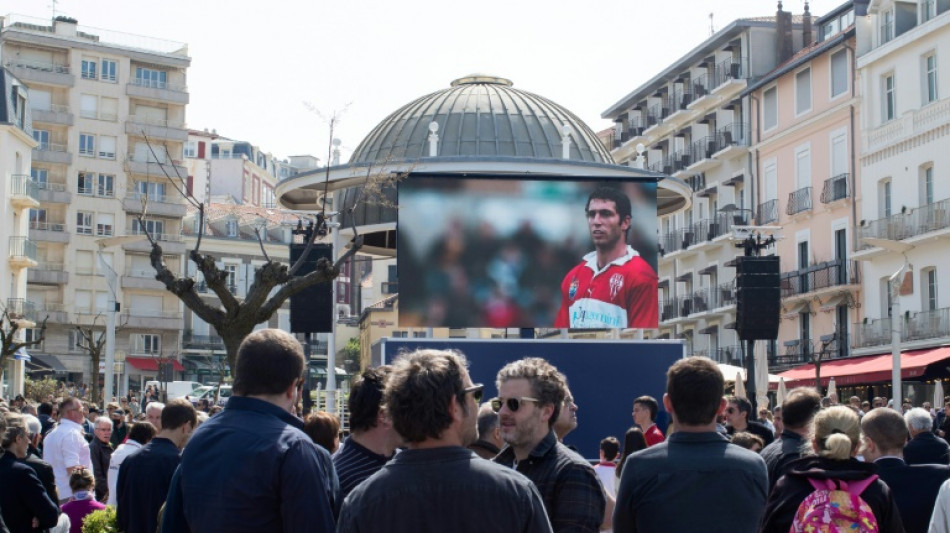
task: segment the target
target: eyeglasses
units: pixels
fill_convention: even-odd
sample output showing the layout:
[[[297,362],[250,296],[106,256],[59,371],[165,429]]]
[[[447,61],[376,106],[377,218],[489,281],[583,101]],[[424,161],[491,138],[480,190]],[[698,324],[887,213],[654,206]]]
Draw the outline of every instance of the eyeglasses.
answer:
[[[500,398],[493,398],[490,403],[491,407],[496,413],[500,411],[503,405],[507,406],[510,411],[517,412],[521,406],[521,402],[527,402],[540,403],[539,399],[528,397],[515,397],[506,399]]]
[[[463,394],[473,393],[473,398],[476,404],[480,404],[483,396],[484,384],[474,384],[473,386],[463,389]]]

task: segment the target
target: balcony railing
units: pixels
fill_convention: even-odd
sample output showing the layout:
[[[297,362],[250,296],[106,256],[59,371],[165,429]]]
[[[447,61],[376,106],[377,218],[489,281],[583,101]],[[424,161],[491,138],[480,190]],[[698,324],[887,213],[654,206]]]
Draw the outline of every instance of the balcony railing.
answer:
[[[5,310],[9,318],[14,319],[35,319],[35,306],[32,301],[20,298],[7,298]]]
[[[886,344],[890,344],[892,336],[892,317],[885,317],[881,318],[868,320],[864,323],[853,324],[852,332],[853,346],[855,348],[878,346]]]
[[[692,162],[698,162],[706,159],[710,159],[714,153],[718,152],[716,136],[707,136],[695,141],[691,144],[691,154]]]
[[[732,233],[733,226],[743,226],[752,224],[751,211],[746,209],[736,209],[732,210],[719,210],[714,217],[694,223],[685,228],[673,230],[661,236],[659,243],[661,253],[665,254],[683,250],[689,247],[702,242],[712,241],[718,237]]]
[[[942,308],[933,310],[923,311],[911,314],[907,319],[905,325],[903,339],[908,341],[938,338],[950,336],[950,308]]]
[[[869,222],[858,228],[858,234],[859,242],[865,238],[883,238],[891,240],[900,240],[947,228],[950,224],[950,199],[945,199],[940,201],[887,217]],[[862,243],[864,248],[868,248],[872,246]]]
[[[756,225],[764,225],[778,221],[778,199],[773,199],[762,203],[758,207],[756,214]]]
[[[734,122],[717,130],[716,139],[717,146],[716,147],[716,152],[735,146],[749,146],[749,128],[747,124],[738,122]]]
[[[17,67],[60,74],[70,74],[70,67],[66,65],[49,62],[42,62],[15,60],[12,59],[6,62],[6,66],[11,67]]]
[[[787,215],[794,215],[801,212],[812,209],[812,186],[801,188],[789,194],[789,198],[786,210]]]
[[[709,76],[705,73],[699,75],[692,79],[692,91],[695,99],[701,98],[710,92],[709,81]]]
[[[38,201],[38,186],[31,176],[26,174],[13,174],[11,177],[11,195],[15,196],[28,197],[34,200]]]
[[[202,335],[194,334],[189,331],[183,332],[183,348],[200,349],[224,350],[225,348],[224,342],[222,337],[218,335]]]
[[[34,220],[29,220],[29,229],[36,230],[58,232],[64,232],[66,228],[64,222],[60,223],[44,221]]]
[[[162,81],[142,78],[132,78],[128,85],[131,86],[155,89],[159,89],[180,92],[187,92],[187,86],[182,84],[173,84]]]
[[[809,267],[793,271],[782,273],[780,281],[782,298],[803,294],[835,286],[860,284],[859,274],[860,271],[856,262],[836,260],[822,263]]]
[[[67,146],[63,144],[44,142],[40,142],[35,150],[41,151],[63,153],[67,152]]]
[[[825,180],[820,198],[820,202],[827,204],[850,196],[849,185],[849,174],[844,173]]]
[[[718,347],[714,353],[710,353],[710,356],[719,363],[732,365],[735,366],[742,366],[742,351],[740,345]]]
[[[700,192],[706,189],[706,180],[704,174],[698,174],[689,177],[685,180],[687,184],[693,192]]]
[[[713,87],[714,89],[728,82],[735,81],[739,81],[748,78],[748,60],[744,59],[728,59],[721,62],[716,65],[714,73]]]
[[[29,238],[20,236],[9,237],[9,251],[10,257],[17,258],[26,258],[33,261],[36,261],[37,255],[37,248],[36,243],[30,240]]]

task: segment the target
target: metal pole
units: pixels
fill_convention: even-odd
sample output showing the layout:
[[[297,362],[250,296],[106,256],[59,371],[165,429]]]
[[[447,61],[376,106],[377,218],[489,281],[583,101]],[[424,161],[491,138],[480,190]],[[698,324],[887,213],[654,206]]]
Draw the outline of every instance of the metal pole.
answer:
[[[116,299],[116,275],[113,269],[104,261],[101,249],[96,253],[100,269],[106,277],[110,292],[110,298],[107,316],[106,349],[104,368],[104,382],[103,405],[110,402],[114,391],[115,361],[115,337],[117,304]],[[93,369],[94,373],[94,379],[98,380],[98,369]]]
[[[331,319],[330,332],[328,336],[327,361],[327,412],[335,414],[337,412],[336,399],[336,392],[337,388],[336,384],[335,367],[336,362],[335,351],[335,335],[337,319],[336,308],[337,296],[337,279],[331,280]],[[329,229],[331,237],[331,261],[335,262],[338,254],[339,246],[339,227],[333,227],[336,225],[330,224]]]
[[[892,280],[890,289],[892,295],[891,336],[892,368],[892,395],[895,409],[901,412],[902,400],[901,365],[900,357],[901,353],[900,347],[902,322],[901,320],[899,299],[900,285],[904,275],[900,274],[896,279]]]
[[[753,420],[757,415],[756,388],[755,371],[755,363],[754,350],[755,340],[746,340],[745,364],[747,373],[746,378],[747,378],[746,397],[752,405],[752,409],[750,416]]]

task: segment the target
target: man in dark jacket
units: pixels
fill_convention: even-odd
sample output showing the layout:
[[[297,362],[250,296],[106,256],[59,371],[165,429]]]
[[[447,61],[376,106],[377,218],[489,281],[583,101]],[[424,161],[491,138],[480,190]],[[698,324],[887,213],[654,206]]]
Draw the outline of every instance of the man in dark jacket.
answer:
[[[125,421],[125,412],[121,409],[116,409],[111,413],[112,428],[111,435],[109,440],[112,447],[114,449],[124,442],[127,436],[128,430],[128,426]]]
[[[811,423],[821,404],[821,396],[811,387],[800,387],[789,392],[782,406],[783,428],[780,438],[767,446],[762,450],[761,455],[765,461],[768,469],[770,491],[777,481],[785,472],[788,465],[810,451],[810,444],[807,440],[811,429]]]
[[[950,465],[950,446],[944,439],[937,436],[932,432],[931,417],[925,409],[915,408],[908,411],[904,416],[911,438],[903,448],[904,459],[908,465],[923,464],[935,464]]]
[[[926,533],[940,487],[950,476],[950,466],[932,464],[922,465],[907,465],[901,457],[907,434],[905,420],[896,411],[889,409],[875,409],[863,417],[861,425],[865,440],[863,455],[865,460],[876,465],[878,475],[888,486],[891,490],[907,533]],[[929,414],[921,409],[917,409],[923,412],[929,419]]]
[[[749,418],[752,414],[752,405],[746,398],[731,396],[728,400],[728,405],[724,412],[724,418],[727,424],[727,433],[731,436],[738,432],[748,432],[760,437],[766,446],[772,443],[774,439],[773,433],[764,425]]]
[[[107,417],[100,417],[95,421],[94,432],[95,437],[90,445],[90,456],[93,466],[93,471],[95,479],[95,496],[96,500],[104,503],[108,500],[108,483],[107,478],[111,457],[114,450],[110,443],[113,427],[112,421]]]

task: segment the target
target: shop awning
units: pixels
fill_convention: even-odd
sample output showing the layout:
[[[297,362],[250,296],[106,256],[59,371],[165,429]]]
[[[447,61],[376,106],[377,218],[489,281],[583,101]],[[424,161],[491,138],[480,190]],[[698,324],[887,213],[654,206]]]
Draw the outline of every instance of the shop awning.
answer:
[[[55,372],[60,373],[66,373],[68,370],[59,358],[54,355],[32,353],[31,356],[33,362],[37,364],[37,362]]]
[[[157,358],[143,357],[127,357],[126,362],[134,368],[140,370],[145,371],[158,372],[158,364],[159,360]],[[181,363],[173,359],[164,361],[166,362],[172,362],[174,371],[183,371],[185,370]]]
[[[837,386],[884,382],[891,380],[892,362],[892,355],[889,353],[872,356],[829,360],[821,363],[821,384],[826,385],[831,377],[835,378]],[[950,347],[940,347],[931,349],[908,351],[901,353],[901,379],[920,377],[925,373],[927,366],[950,358]],[[778,374],[785,379],[788,387],[807,385],[813,385],[815,381],[815,364],[807,364]]]

